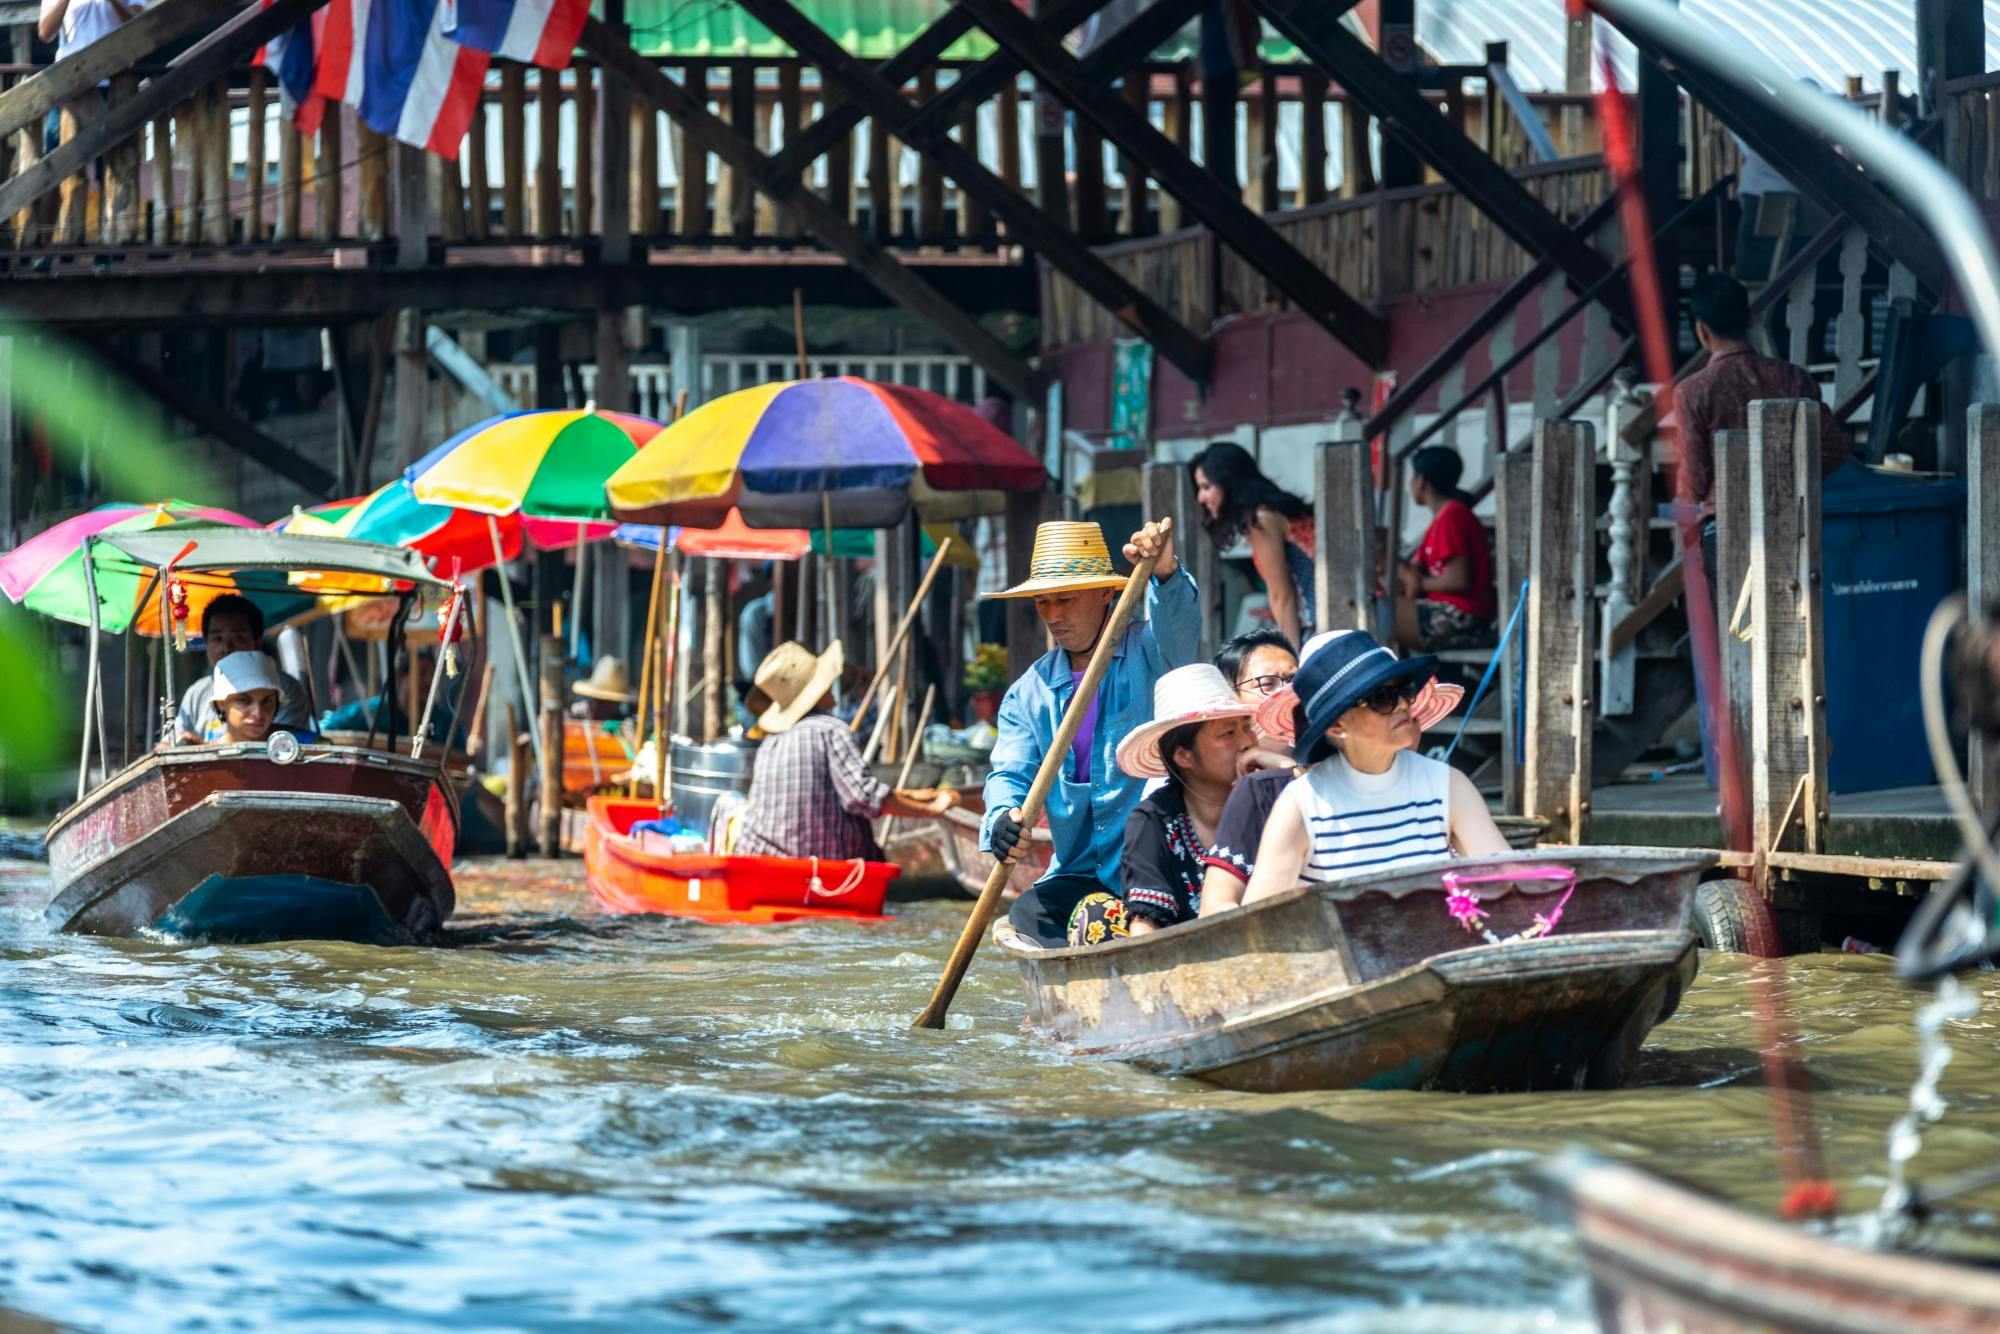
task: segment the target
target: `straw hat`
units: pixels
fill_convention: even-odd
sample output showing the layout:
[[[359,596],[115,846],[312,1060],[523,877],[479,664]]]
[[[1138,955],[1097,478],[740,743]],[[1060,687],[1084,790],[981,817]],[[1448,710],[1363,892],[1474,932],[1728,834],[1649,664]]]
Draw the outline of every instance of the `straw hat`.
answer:
[[[226,700],[234,696],[262,689],[282,692],[276,663],[268,654],[251,650],[237,652],[224,656],[212,671],[212,699],[217,708]]]
[[[1052,521],[1037,526],[1028,579],[1010,589],[985,595],[989,598],[1030,598],[1051,594],[1101,588],[1122,589],[1128,581],[1114,571],[1102,528],[1096,522]]]
[[[1115,749],[1117,764],[1130,775],[1149,778],[1167,775],[1160,744],[1167,733],[1182,725],[1232,717],[1250,717],[1254,711],[1240,700],[1219,669],[1210,664],[1202,663],[1175,669],[1160,676],[1154,686],[1154,720],[1128,734]]]
[[[753,687],[764,692],[773,702],[758,718],[758,725],[766,734],[775,735],[794,727],[826,694],[845,669],[843,644],[836,639],[823,654],[816,655],[794,640],[776,646],[760,663],[753,677]]]
[[[1339,644],[1339,657],[1367,659],[1354,670],[1371,683],[1368,689],[1387,680],[1418,676],[1435,670],[1436,659],[1426,654],[1403,663],[1362,630],[1324,632],[1308,640],[1301,654],[1300,669],[1337,641],[1353,641]],[[1294,705],[1298,702],[1295,682],[1269,695],[1254,713],[1259,731],[1289,745],[1295,741],[1292,724]],[[1454,710],[1465,694],[1462,685],[1441,683],[1432,676],[1411,706],[1413,718],[1421,732],[1433,726]]]
[[[630,703],[637,700],[637,692],[632,686],[628,669],[621,659],[613,655],[603,655],[596,660],[589,678],[573,685],[573,694],[589,699],[617,703]]]

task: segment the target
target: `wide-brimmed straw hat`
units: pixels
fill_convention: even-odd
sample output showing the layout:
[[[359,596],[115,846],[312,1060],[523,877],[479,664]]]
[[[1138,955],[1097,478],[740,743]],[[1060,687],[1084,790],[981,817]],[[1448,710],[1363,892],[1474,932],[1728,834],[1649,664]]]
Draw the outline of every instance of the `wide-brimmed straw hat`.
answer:
[[[1102,527],[1094,522],[1072,521],[1050,521],[1037,526],[1028,579],[1010,589],[985,595],[990,598],[1027,598],[1099,588],[1122,589],[1127,580],[1114,571]]]
[[[753,687],[763,691],[773,702],[758,718],[758,727],[770,736],[784,732],[806,716],[831,688],[845,669],[843,644],[837,640],[818,656],[797,641],[787,641],[774,648],[760,663],[753,678]]]
[[[1253,710],[1241,701],[1217,667],[1204,663],[1171,670],[1157,679],[1154,689],[1154,717],[1151,722],[1129,733],[1118,745],[1115,753],[1118,766],[1130,775],[1149,778],[1167,775],[1160,744],[1167,733],[1183,725],[1233,717],[1251,717]]]
[[[248,650],[228,654],[217,662],[212,672],[212,702],[219,707],[226,700],[234,696],[262,689],[282,692],[277,665],[270,656],[260,651]]]
[[[1416,679],[1426,683],[1412,705],[1412,715],[1420,731],[1436,724],[1456,708],[1465,693],[1462,686],[1435,681],[1437,658],[1426,654],[1402,660],[1363,630],[1325,632],[1310,639],[1302,651],[1299,671],[1293,683],[1268,696],[1256,711],[1256,726],[1270,737],[1299,746],[1292,727],[1294,708],[1301,700],[1307,701],[1306,737],[1312,740],[1301,760],[1310,764],[1326,757],[1332,748],[1323,735],[1334,721],[1380,685]]]
[[[589,678],[572,686],[573,693],[584,698],[612,703],[630,703],[637,700],[637,692],[632,686],[628,669],[622,659],[612,655],[604,655],[596,660]]]

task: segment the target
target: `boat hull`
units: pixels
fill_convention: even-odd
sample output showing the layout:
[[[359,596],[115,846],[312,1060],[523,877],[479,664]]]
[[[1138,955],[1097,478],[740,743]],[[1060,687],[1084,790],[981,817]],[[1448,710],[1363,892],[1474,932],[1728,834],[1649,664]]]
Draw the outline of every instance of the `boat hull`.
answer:
[[[1242,909],[1090,948],[1041,949],[1002,920],[994,936],[1021,968],[1028,998],[1028,1027],[1081,1057],[1122,1060],[1159,1073],[1194,1076],[1226,1088],[1262,1092],[1352,1088],[1514,1091],[1615,1086],[1651,1028],[1671,1015],[1696,972],[1698,954],[1689,916],[1696,877],[1711,859],[1682,853],[1564,849],[1432,864],[1368,881],[1305,886]],[[1538,868],[1574,864],[1578,878],[1555,935],[1474,946],[1445,906],[1440,872]],[[1488,924],[1503,939],[1527,928],[1555,899],[1510,884],[1481,891]],[[1523,880],[1541,892],[1550,882]]]
[[[882,920],[888,886],[901,869],[888,863],[671,853],[629,832],[636,821],[659,814],[654,803],[593,796],[589,800],[584,852],[588,885],[600,904],[610,912],[660,914],[712,921],[767,923],[806,919]]]
[[[1714,1197],[1636,1169],[1573,1152],[1558,1160],[1545,1174],[1570,1206],[1590,1277],[1599,1327],[1610,1334],[1637,1334],[1641,1331],[1700,1330],[1707,1334],[1744,1334],[1810,1330],[1862,1334],[1896,1331],[1917,1334],[1968,1334],[2000,1328],[2000,1276],[1986,1268],[1853,1247],[1743,1211]]]
[[[308,746],[294,764],[276,765],[260,747],[181,748],[146,757],[100,786],[51,826],[47,841],[55,894],[44,915],[61,931],[120,936],[152,933],[187,939],[236,940],[331,938],[390,943],[433,940],[455,906],[449,866],[457,831],[457,810],[433,767],[384,752]]]

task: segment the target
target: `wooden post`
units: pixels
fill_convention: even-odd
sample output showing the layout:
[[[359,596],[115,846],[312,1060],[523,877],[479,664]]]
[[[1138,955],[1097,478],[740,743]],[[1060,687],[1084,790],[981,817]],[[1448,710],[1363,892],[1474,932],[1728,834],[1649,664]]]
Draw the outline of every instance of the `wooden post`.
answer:
[[[1749,433],[1741,428],[1716,431],[1713,438],[1714,472],[1713,496],[1717,518],[1717,549],[1712,574],[1716,591],[1714,602],[1718,622],[1721,669],[1727,703],[1727,724],[1735,735],[1739,769],[1751,753],[1752,657],[1750,644],[1729,633],[1734,612],[1751,567],[1749,465]],[[1750,790],[1749,775],[1738,773],[1741,790]]]
[[[705,560],[705,595],[703,601],[703,741],[712,744],[724,735],[726,723],[724,700],[727,685],[723,648],[724,627],[728,620],[725,569],[725,561],[713,558]]]
[[[395,353],[397,469],[415,462],[424,454],[428,439],[425,430],[426,388],[428,357],[424,313],[416,308],[400,311]],[[365,470],[359,480],[365,487],[367,479]]]
[[[1318,630],[1371,629],[1373,624],[1376,559],[1375,489],[1366,441],[1337,441],[1320,444],[1316,460],[1316,594]],[[1177,553],[1189,542],[1202,540],[1185,535]]]
[[[461,147],[459,159],[434,158],[435,166],[441,239],[448,245],[463,243],[467,236],[466,195],[461,162],[481,151],[481,146],[476,139],[469,138]]]
[[[1279,195],[1278,124],[1278,102],[1275,70],[1260,67],[1256,97],[1249,107],[1247,142],[1251,156],[1249,176],[1253,210],[1261,214],[1276,211],[1283,205]]]
[[[1300,181],[1295,200],[1299,208],[1323,202],[1327,195],[1328,146],[1325,123],[1325,113],[1328,78],[1316,69],[1308,69],[1300,74],[1300,99],[1302,122],[1300,161]]]
[[[511,701],[506,708],[510,771],[504,811],[506,857],[524,859],[530,842],[530,808],[527,791],[534,752],[527,733],[521,729],[518,711]]]
[[[346,113],[343,106],[328,104],[318,133],[318,159],[312,182],[316,197],[317,212],[316,239],[326,241],[340,237],[343,205],[342,193],[342,123]]]
[[[854,216],[853,175],[853,155],[854,131],[850,129],[833,141],[825,156],[827,180],[825,198],[841,218],[852,220]],[[835,86],[829,73],[822,68],[820,78],[822,90]]]
[[[574,123],[573,154],[575,177],[573,213],[570,225],[570,233],[579,239],[594,235],[595,205],[596,94],[593,84],[593,66],[576,61],[572,66],[574,83],[572,93],[575,119]]]
[[[999,94],[997,124],[998,132],[996,148],[1000,175],[1004,183],[1017,192],[1021,190],[1022,172],[1020,101],[1018,77],[1008,77]]]
[[[1498,619],[1503,630],[1513,617],[1523,581],[1530,577],[1533,522],[1533,454],[1527,450],[1499,453],[1493,460],[1495,524],[1495,553],[1499,594]],[[1502,785],[1504,810],[1517,814],[1524,811],[1523,766],[1516,758],[1522,745],[1522,661],[1527,649],[1524,632],[1517,629],[1502,658],[1499,687],[1502,716]]]
[[[300,239],[301,235],[304,149],[301,133],[290,116],[281,116],[279,127],[277,192],[273,240],[288,241]],[[154,190],[156,201],[160,199],[163,187],[159,177],[159,164],[156,157]],[[156,145],[160,141],[156,122]],[[156,202],[156,216],[162,211]]]
[[[245,239],[248,243],[255,244],[263,240],[265,213],[265,183],[268,70],[258,66],[249,72],[247,100]]]
[[[475,105],[468,133],[468,159],[466,173],[467,203],[467,236],[474,241],[483,240],[491,235],[491,216],[492,200],[488,140],[488,113],[484,92]]]
[[[1214,543],[1196,530],[1199,511],[1195,502],[1193,484],[1186,464],[1175,461],[1155,461],[1142,465],[1142,480],[1146,515],[1153,520],[1172,517],[1176,560],[1183,564],[1197,585],[1201,617],[1200,658],[1212,657],[1220,641],[1222,599],[1218,552]],[[1114,551],[1122,545],[1126,534],[1106,534],[1107,543]]]
[[[1094,124],[1079,115],[1072,126],[1075,156],[1075,188],[1076,232],[1081,239],[1093,243],[1109,240],[1110,235],[1104,161],[1104,139]]]
[[[1354,99],[1344,97],[1341,103],[1342,151],[1342,176],[1339,192],[1340,198],[1351,199],[1376,189],[1368,129],[1369,116]]]
[[[1594,429],[1586,422],[1547,420],[1536,423],[1531,486],[1533,497],[1528,624],[1529,683],[1524,801],[1526,815],[1548,819],[1551,841],[1575,845],[1584,842],[1591,774],[1593,649],[1595,477]]]
[[[152,171],[153,223],[150,239],[156,243],[171,242],[176,236],[174,213],[175,183],[174,116],[163,113],[153,121],[154,154]],[[42,130],[37,126],[19,135],[16,163],[17,170],[24,170],[40,158]],[[32,218],[32,210],[24,210],[16,217],[17,245],[26,234],[26,222]]]
[[[879,117],[870,116],[867,121],[869,153],[866,174],[869,194],[870,220],[869,235],[879,243],[888,241],[899,230],[894,205],[895,186],[891,161],[892,155],[891,142],[885,122]]]
[[[387,145],[393,167],[393,201],[397,267],[406,270],[422,269],[429,261],[430,213],[428,154],[413,145],[393,141]],[[456,162],[444,162],[445,166],[456,172]]]
[[[358,236],[364,241],[380,241],[388,235],[390,155],[390,139],[357,119],[356,128],[356,153],[359,182],[359,207]]]
[[[680,145],[677,194],[679,234],[686,239],[707,234],[709,204],[708,153],[677,126],[672,133]],[[658,208],[657,132],[658,110],[648,103],[638,105],[646,126],[654,127],[641,137],[640,150],[642,186],[641,216],[647,220],[640,233],[649,236],[655,233]],[[700,104],[707,105],[707,65],[690,61],[685,70],[685,87]],[[653,194],[645,197],[644,180],[651,179]]]
[[[207,138],[207,150],[203,160],[204,174],[203,240],[211,245],[224,246],[231,242],[230,225],[231,182],[230,177],[231,138],[226,78],[219,78],[207,88],[202,97],[202,129]]]
[[[525,71],[522,65],[513,61],[499,62],[501,67],[502,203],[503,234],[511,239],[525,235]]]
[[[802,65],[796,58],[779,67],[777,98],[775,110],[776,125],[786,148],[795,142],[803,126],[803,102],[801,85]],[[777,236],[789,238],[798,236],[800,231],[794,216],[788,211],[777,211],[772,228]]]
[[[1173,73],[1173,92],[1166,108],[1164,131],[1167,138],[1184,154],[1192,157],[1193,100],[1188,67],[1184,62]],[[1169,192],[1163,189],[1159,193],[1159,227],[1161,232],[1169,233],[1179,230],[1185,223],[1183,204]]]
[[[1968,526],[1967,531],[1968,570],[1967,599],[1970,614],[1981,617],[2000,597],[2000,480],[1991,469],[2000,469],[2000,405],[1979,402],[1969,409],[1967,448]],[[2000,754],[1989,755],[1982,735],[1976,727],[1971,733],[1968,769],[1974,807],[1984,813],[1991,809],[1989,802],[2000,794],[1988,769]]]
[[[1006,496],[1006,584],[1010,587],[1027,579],[1036,529],[1045,512],[1045,492],[1008,492]],[[1010,682],[1023,675],[1046,650],[1048,641],[1046,631],[1029,598],[1005,600],[1007,612],[1005,635],[1008,659],[1007,675]]]
[[[116,245],[132,244],[139,239],[139,169],[142,133],[126,140],[105,153],[103,214],[105,242]],[[137,76],[124,72],[111,81],[109,103],[115,105],[137,95]],[[260,189],[262,163],[261,106],[253,102],[253,180]],[[252,199],[261,206],[261,194],[253,194]],[[257,90],[253,76],[253,99]]]
[[[538,644],[538,703],[536,721],[542,732],[540,791],[539,852],[544,859],[560,857],[564,754],[563,717],[562,644],[554,635],[541,635]]]
[[[920,245],[935,246],[943,240],[944,178],[929,155],[918,154],[915,214],[916,237]],[[938,93],[935,68],[922,71],[917,80],[917,99],[920,104],[929,102]]]
[[[957,236],[960,244],[965,245],[986,234],[991,226],[988,211],[961,185],[958,193]],[[967,107],[961,116],[958,128],[958,141],[964,149],[975,157],[979,157],[981,136],[980,131],[979,106],[975,104]]]
[[[561,173],[561,137],[560,114],[562,95],[560,72],[539,68],[536,72],[537,86],[537,154],[534,172],[535,235],[538,240],[552,240],[561,235],[563,228],[563,191]]]
[[[729,123],[755,142],[756,136],[756,88],[754,67],[739,63],[730,68]],[[756,210],[757,192],[750,177],[745,173],[729,169],[728,174],[731,230],[739,243],[746,243],[756,235]]]
[[[1827,797],[1820,518],[1819,402],[1807,400],[1757,400],[1750,405],[1748,480],[1751,557],[1752,791],[1753,848],[1763,852],[1793,849],[1822,852]]]

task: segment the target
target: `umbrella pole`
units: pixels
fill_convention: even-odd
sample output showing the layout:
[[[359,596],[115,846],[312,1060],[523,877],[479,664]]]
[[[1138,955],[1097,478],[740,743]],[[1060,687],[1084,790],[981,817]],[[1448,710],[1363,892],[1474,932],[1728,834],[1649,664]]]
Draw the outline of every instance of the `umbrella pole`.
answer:
[[[578,661],[586,584],[585,524],[578,522],[574,551],[576,566],[572,598],[571,627],[569,654],[572,661]]]
[[[441,628],[438,659],[420,720],[413,729],[412,759],[420,758],[424,741],[428,735],[431,716],[437,700],[444,673],[444,657],[451,649],[463,599],[463,592],[454,580],[454,590],[446,622]],[[440,750],[439,769],[443,772],[448,754],[448,738]],[[415,679],[415,656],[413,650],[410,656],[409,675],[413,686]],[[455,731],[457,715],[455,710],[453,724]]]
[[[826,550],[822,571],[823,624],[825,633],[821,636],[821,651],[837,639],[844,638],[844,619],[839,615],[836,594],[837,583],[834,554],[834,538],[830,491],[822,491],[823,526]]]
[[[510,642],[517,672],[517,683],[524,701],[531,704],[538,699],[531,682],[518,624],[496,519],[488,515],[488,526],[500,584]],[[538,773],[542,764],[543,745],[540,726],[529,728]],[[510,777],[510,782],[518,783],[524,780],[524,775],[515,774]]]
[[[656,551],[648,604],[647,618],[641,653],[641,675],[636,715],[636,734],[632,750],[635,757],[645,743],[648,719],[652,704],[655,661],[657,656],[655,639],[659,629],[659,616],[663,574],[667,549],[666,531],[662,527],[660,544]],[[637,798],[638,770],[635,764],[627,776],[627,798]],[[653,725],[658,729],[658,722],[656,718]]]
[[[655,669],[656,713],[655,792],[663,813],[669,808],[671,774],[668,756],[672,742],[671,717],[673,672],[676,661],[684,588],[680,558],[676,552],[671,578],[671,589],[666,632],[661,642],[659,663]]]
[[[94,539],[86,539],[83,554],[84,581],[90,606],[89,624],[90,652],[88,665],[82,741],[77,788],[77,800],[81,801],[87,792],[93,723],[96,718],[100,749],[103,744],[102,734],[99,665],[99,636],[100,622],[92,550]]]

